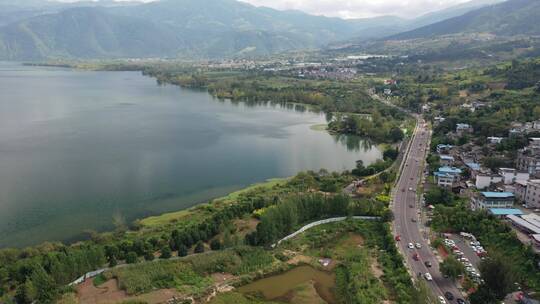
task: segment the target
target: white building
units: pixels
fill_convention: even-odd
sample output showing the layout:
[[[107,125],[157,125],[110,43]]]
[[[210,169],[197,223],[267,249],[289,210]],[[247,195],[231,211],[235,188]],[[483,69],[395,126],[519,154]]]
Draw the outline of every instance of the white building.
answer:
[[[509,192],[480,192],[472,198],[471,204],[471,208],[474,210],[480,209],[501,208],[510,208],[513,206],[515,198],[514,194]]]
[[[538,180],[532,180],[528,181],[525,195],[523,201],[527,207],[532,208],[540,208],[540,180],[536,179]]]
[[[449,155],[439,155],[440,159],[440,163],[441,165],[446,167],[447,166],[452,166],[454,162],[454,157]]]
[[[457,133],[472,132],[473,130],[472,126],[468,125],[470,124],[463,123],[460,123],[456,124],[456,131]]]
[[[530,176],[531,175],[527,172],[520,172],[513,168],[499,168],[499,175],[502,176],[504,184],[508,185],[511,184],[515,183],[519,181],[525,181],[529,180]]]
[[[498,144],[502,142],[503,138],[504,137],[487,137],[487,139],[488,143],[493,144]]]
[[[442,167],[438,169],[438,171],[434,173],[435,176],[437,181],[437,185],[441,187],[447,187],[449,188],[454,186],[460,179],[460,175],[462,172],[462,170],[458,168],[448,167]]]
[[[499,175],[495,174],[487,174],[481,173],[476,175],[475,187],[481,190],[486,188],[493,184],[498,183],[503,181],[503,177]]]

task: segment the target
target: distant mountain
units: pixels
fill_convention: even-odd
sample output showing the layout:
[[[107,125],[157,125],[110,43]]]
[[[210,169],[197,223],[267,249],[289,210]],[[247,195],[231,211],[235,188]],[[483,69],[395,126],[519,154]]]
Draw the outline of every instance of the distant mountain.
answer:
[[[135,18],[112,15],[99,8],[77,8],[65,10],[56,14],[41,15],[30,19],[6,26],[0,29],[0,58],[6,60],[40,60],[53,57],[74,58],[133,57],[174,56],[176,51],[182,46],[182,42],[172,30],[164,26],[145,20]]]
[[[389,40],[402,40],[433,37],[446,35],[466,33],[489,33],[502,36],[521,35],[540,35],[540,1],[536,0],[509,0],[498,4],[480,8],[469,12],[463,15],[425,26],[413,30],[388,37]]]
[[[234,0],[164,0],[142,4],[133,2],[129,3],[106,0],[69,3],[61,3],[44,0],[22,0],[18,1],[0,0],[0,60],[42,60],[50,58],[106,58],[189,57],[206,58],[265,55],[289,50],[316,48],[338,41],[345,41],[354,37],[359,40],[378,38],[391,35],[450,16],[475,8],[478,4],[471,4],[431,14],[412,20],[389,16],[349,20],[311,15],[295,10],[281,11],[252,5]],[[490,3],[498,0],[482,0]]]

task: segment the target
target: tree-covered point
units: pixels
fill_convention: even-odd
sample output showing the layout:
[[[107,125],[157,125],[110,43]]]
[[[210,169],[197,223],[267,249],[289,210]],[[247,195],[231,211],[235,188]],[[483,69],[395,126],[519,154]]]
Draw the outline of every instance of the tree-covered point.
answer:
[[[263,185],[244,191],[181,212],[181,216],[156,224],[152,222],[147,227],[144,220],[137,230],[121,231],[94,235],[93,239],[71,245],[49,244],[22,249],[0,249],[0,302],[12,303],[10,299],[15,298],[20,303],[48,303],[46,299],[60,295],[66,285],[88,271],[126,263],[139,263],[152,260],[156,257],[167,259],[173,256],[181,256],[204,251],[208,248],[218,251],[231,245],[224,235],[223,242],[217,236],[236,219],[253,215],[256,210],[273,210],[259,220],[266,223],[273,213],[286,209],[289,216],[295,216],[296,220],[289,223],[299,223],[320,217],[352,213],[359,214],[365,213],[379,215],[385,212],[384,202],[378,205],[368,201],[360,207],[353,203],[346,197],[336,194],[355,178],[349,174],[330,173],[321,169],[321,172],[305,172],[279,183],[270,182],[268,186]],[[281,226],[267,235],[261,232],[257,235],[262,239],[257,244],[264,244],[288,232],[291,226]],[[289,212],[293,201],[296,213]],[[309,214],[308,209],[314,212]]]

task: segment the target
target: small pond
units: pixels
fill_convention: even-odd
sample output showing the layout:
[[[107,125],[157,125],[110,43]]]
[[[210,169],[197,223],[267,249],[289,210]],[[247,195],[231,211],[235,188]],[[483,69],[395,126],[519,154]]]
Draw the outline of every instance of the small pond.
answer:
[[[295,288],[306,283],[313,282],[318,295],[329,304],[335,303],[333,291],[335,284],[335,274],[328,272],[318,270],[310,266],[299,266],[283,273],[255,281],[247,285],[240,287],[238,291],[245,294],[259,294],[268,300],[284,299],[288,298]]]

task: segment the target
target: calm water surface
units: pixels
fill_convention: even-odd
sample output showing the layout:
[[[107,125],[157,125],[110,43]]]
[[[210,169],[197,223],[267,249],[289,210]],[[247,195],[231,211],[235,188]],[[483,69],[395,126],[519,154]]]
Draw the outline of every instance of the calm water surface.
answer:
[[[324,115],[307,111],[298,106],[246,105],[215,100],[206,93],[181,89],[174,86],[157,86],[155,80],[133,72],[91,72],[52,68],[28,67],[12,63],[0,63],[0,247],[31,245],[47,240],[69,240],[79,237],[84,231],[111,229],[113,217],[122,217],[129,221],[149,215],[182,209],[269,178],[290,176],[302,170],[326,168],[330,170],[351,169],[359,158],[368,164],[381,157],[380,150],[354,137],[335,137],[325,132],[312,130],[309,126],[325,123]]]

